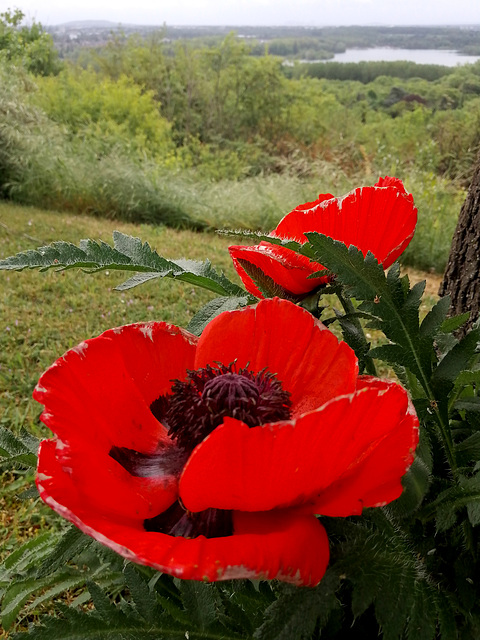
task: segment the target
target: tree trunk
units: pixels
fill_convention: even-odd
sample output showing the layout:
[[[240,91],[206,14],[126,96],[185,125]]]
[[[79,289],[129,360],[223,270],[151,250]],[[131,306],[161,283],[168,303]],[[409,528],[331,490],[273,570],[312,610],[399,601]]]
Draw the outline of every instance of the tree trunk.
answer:
[[[453,238],[446,270],[439,291],[439,296],[451,295],[450,316],[456,315],[469,311],[470,315],[468,323],[461,328],[459,337],[465,334],[479,316],[480,298],[480,153],[477,158],[472,179],[465,202],[462,207],[456,229]]]

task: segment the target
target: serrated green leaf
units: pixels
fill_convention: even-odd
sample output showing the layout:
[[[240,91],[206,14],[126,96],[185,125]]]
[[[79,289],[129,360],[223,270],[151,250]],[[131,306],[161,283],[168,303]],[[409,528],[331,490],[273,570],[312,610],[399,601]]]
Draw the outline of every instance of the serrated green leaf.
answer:
[[[436,513],[436,520],[435,518],[437,532],[442,532],[446,531],[451,528],[456,524],[457,520],[457,512],[448,504],[438,506]]]
[[[463,397],[456,401],[454,405],[456,409],[476,412],[480,411],[480,396],[473,396],[471,397]]]
[[[478,351],[480,339],[480,329],[473,329],[463,337],[463,339],[450,350],[443,358],[434,371],[432,377],[432,384],[440,398],[446,395],[452,390],[456,379],[461,372],[468,369],[470,363]]]
[[[87,536],[75,527],[71,526],[61,537],[49,555],[43,561],[37,571],[36,575],[37,579],[44,577],[53,573],[72,559],[76,555],[86,548],[92,543],[92,539]]]
[[[129,589],[138,612],[145,620],[153,623],[159,615],[159,609],[155,592],[151,592],[146,582],[132,563],[127,563],[124,569],[124,573]]]
[[[442,326],[447,315],[450,304],[450,296],[445,296],[444,298],[440,299],[428,313],[423,320],[420,327],[420,335],[423,337],[434,338]]]
[[[22,545],[8,556],[0,567],[0,583],[5,581],[9,582],[14,576],[21,573],[31,566],[41,561],[50,551],[55,544],[57,539],[56,535],[49,532],[45,532],[29,540]]]
[[[94,272],[107,269],[139,272],[144,274],[144,280],[139,276],[133,283],[131,278],[119,288],[129,288],[154,277],[153,273],[160,278],[166,277],[173,278],[208,289],[221,296],[244,296],[245,292],[242,288],[229,280],[223,273],[219,273],[214,269],[209,261],[201,262],[190,260],[166,260],[139,239],[116,231],[114,235],[114,248],[106,243],[89,240],[80,241],[79,246],[66,242],[56,242],[35,251],[26,251],[0,261],[0,269],[21,270],[28,268],[44,270],[52,268],[63,269],[79,268],[88,269]]]
[[[298,589],[280,597],[265,612],[266,621],[257,630],[254,635],[255,640],[304,640],[311,638],[316,625],[319,605],[318,597],[315,590]]]
[[[145,283],[154,279],[157,279],[162,277],[161,273],[151,272],[141,273],[136,274],[121,284],[114,287],[114,290],[119,291],[125,291]]]
[[[422,519],[427,520],[432,513],[436,511],[436,525],[438,531],[444,531],[452,527],[456,522],[458,518],[458,512],[465,507],[469,516],[470,512],[475,522],[477,515],[477,507],[480,503],[480,475],[469,477],[459,475],[457,484],[446,489],[438,494],[437,498],[428,505],[422,509]]]
[[[115,619],[102,617],[96,610],[92,612],[72,609],[61,604],[57,604],[62,616],[43,616],[40,620],[41,624],[30,628],[28,632],[15,634],[13,640],[21,639],[38,640],[168,640],[185,640],[185,628],[163,619],[158,620],[153,624],[141,620],[127,604],[126,612],[116,611]],[[238,640],[239,635],[229,634],[210,636],[205,636],[193,630],[190,634],[191,640],[198,640],[210,638],[229,640]]]
[[[112,603],[106,593],[99,587],[101,586],[90,580],[86,582],[86,586],[92,598],[96,610],[105,622],[109,622],[114,625],[117,623],[123,623],[125,620],[125,616],[122,611],[113,604]]]
[[[401,356],[403,365],[407,367],[417,376],[424,389],[428,389],[428,381],[435,354],[433,347],[433,340],[420,336],[418,315],[420,302],[425,283],[418,283],[410,290],[407,276],[400,279],[398,267],[392,266],[386,277],[382,267],[370,252],[364,257],[361,251],[352,246],[348,248],[342,243],[317,233],[307,233],[308,243],[300,247],[300,253],[307,253],[337,274],[337,280],[345,286],[348,294],[363,301],[358,309],[364,311],[377,318],[376,326],[381,328],[388,339],[404,351],[385,351],[384,355],[395,361]]]
[[[38,497],[39,497],[38,488],[34,485],[34,486],[30,487],[19,494],[18,493],[17,498],[20,500],[28,500],[33,498],[34,499]]]
[[[472,435],[455,445],[457,456],[457,460],[460,466],[464,466],[473,461],[480,460],[480,432],[474,432]]]
[[[408,640],[433,640],[436,635],[436,626],[438,615],[435,605],[435,601],[429,591],[425,589],[423,585],[417,583],[415,586],[412,611],[408,621],[407,630],[407,636]]]
[[[448,595],[443,593],[439,589],[435,595],[436,601],[436,607],[438,614],[438,621],[441,640],[457,640],[458,636],[458,628],[454,610],[452,604],[449,600]]]
[[[187,326],[187,330],[198,336],[200,335],[208,323],[221,313],[225,311],[231,311],[249,304],[249,298],[246,296],[233,296],[227,297],[223,296],[210,301],[198,311]]]
[[[263,620],[263,611],[276,599],[272,589],[266,581],[253,583],[248,580],[236,580],[229,583],[231,587],[228,596],[228,600],[232,601],[240,607],[246,614],[251,622],[252,628],[256,628],[262,624]]]
[[[166,614],[167,614],[175,621],[181,624],[187,629],[190,625],[190,619],[182,609],[177,606],[177,604],[170,599],[160,594],[156,594],[159,602]]]
[[[465,313],[455,316],[446,319],[442,324],[440,330],[444,333],[451,333],[455,331],[462,326],[467,322],[470,316],[470,312],[465,312]]]
[[[36,455],[31,450],[31,440],[22,441],[21,437],[15,436],[10,430],[0,426],[0,463],[17,464],[28,467],[36,468],[37,459]]]
[[[335,593],[340,583],[339,575],[333,570],[329,569],[316,589],[308,588],[295,588],[284,586],[282,595],[265,610],[265,621],[255,632],[253,637],[257,640],[306,640],[311,638],[317,624],[322,628],[327,622],[330,615],[339,605]]]
[[[395,344],[387,344],[371,349],[368,353],[371,358],[381,360],[392,365],[401,365],[415,367],[415,363],[411,355],[402,346]]]
[[[421,458],[417,455],[409,470],[402,478],[403,491],[400,497],[389,506],[397,515],[403,518],[409,516],[416,511],[421,504],[429,489],[432,478],[429,468]]]
[[[292,301],[296,301],[299,297],[286,290],[271,277],[265,273],[258,267],[250,262],[241,258],[237,258],[239,263],[253,282],[262,295],[266,298],[278,297]]]
[[[343,315],[337,314],[337,319],[341,327],[343,336],[345,341],[354,351],[359,361],[360,374],[363,372],[365,365],[365,358],[369,350],[369,343],[366,342],[362,328],[347,315]]]
[[[92,240],[81,240],[78,247],[70,242],[58,241],[44,247],[19,253],[13,256],[0,260],[0,269],[15,270],[32,269],[36,268],[42,270],[53,268],[67,269],[76,267],[81,268],[114,268],[114,266],[128,268],[131,262],[129,257],[118,252],[109,245],[103,242],[96,242]]]
[[[24,427],[22,427],[18,436],[18,438],[23,445],[33,454],[37,455],[40,443],[40,439],[36,437],[32,434],[27,431]]]
[[[34,593],[40,590],[46,589],[54,585],[62,585],[60,592],[85,582],[83,576],[77,574],[73,576],[68,573],[63,573],[58,575],[50,576],[40,579],[31,578],[24,580],[14,582],[6,591],[2,603],[1,617],[2,621],[2,625],[5,629],[9,629],[13,624],[23,606],[31,597]]]
[[[479,495],[477,501],[473,502],[469,502],[467,505],[467,511],[468,517],[470,522],[474,527],[480,525],[480,497]]]
[[[195,581],[181,581],[178,586],[182,595],[182,599],[184,606],[186,612],[192,622],[193,628],[203,631],[211,626],[216,620],[217,609],[219,605],[219,598],[213,585]]]

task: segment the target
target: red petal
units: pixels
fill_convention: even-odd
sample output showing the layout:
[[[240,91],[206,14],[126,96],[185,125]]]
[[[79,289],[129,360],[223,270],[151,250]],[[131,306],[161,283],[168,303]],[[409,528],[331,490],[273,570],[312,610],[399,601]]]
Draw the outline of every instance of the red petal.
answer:
[[[300,296],[311,291],[329,279],[325,277],[308,279],[310,275],[324,269],[323,265],[311,261],[307,258],[289,249],[268,243],[263,242],[255,246],[230,246],[229,250],[233,263],[247,290],[253,295],[260,298],[264,297],[250,276],[247,272],[245,262],[259,269],[277,285],[283,289],[282,297],[291,297]]]
[[[380,177],[378,181],[374,186],[377,187],[393,187],[406,194],[409,195],[413,203],[413,199],[411,194],[407,194],[406,190],[401,180],[394,177],[386,176],[384,177]]]
[[[87,341],[69,351],[52,365],[42,376],[33,394],[35,399],[46,406],[41,420],[65,442],[81,440],[107,454],[113,444],[146,453],[154,452],[160,440],[166,437],[165,429],[153,416],[149,407],[153,400],[170,389],[172,379],[185,377],[186,368],[193,368],[196,337],[176,327],[162,323],[149,323],[132,325],[110,330],[98,337]]]
[[[407,394],[398,384],[378,381],[350,395],[334,399],[318,410],[302,416],[295,421],[266,425],[250,429],[238,421],[228,418],[196,448],[184,468],[179,485],[180,496],[187,509],[197,512],[209,507],[247,511],[264,511],[275,508],[306,504],[312,512],[345,516],[361,512],[363,506],[372,506],[397,498],[402,489],[401,478],[411,464],[418,437],[416,416],[410,413]]]
[[[311,231],[319,232],[344,243],[348,246],[353,245],[359,248],[365,256],[369,250],[373,253],[379,262],[386,268],[391,265],[407,246],[413,236],[417,219],[417,212],[411,195],[400,189],[401,182],[393,178],[382,178],[378,183],[387,186],[365,187],[356,189],[342,198],[335,198],[321,202],[317,207],[305,211],[297,209],[286,215],[273,232],[277,237],[294,239],[303,243],[306,239],[305,233]]]
[[[354,390],[358,371],[357,361],[354,353],[346,343],[340,341],[308,312],[290,302],[276,298],[262,301],[256,305],[219,315],[207,326],[199,340],[195,361],[195,369],[219,362],[227,365],[235,361],[238,367],[245,367],[256,372],[266,368],[277,375],[285,390],[291,393],[293,416],[315,409],[338,394],[350,393]]]
[[[316,200],[311,202],[309,202],[299,205],[294,209],[297,210],[303,211],[311,209],[315,207],[324,201],[327,200],[334,198],[333,194],[327,193],[329,194],[320,194]]]
[[[83,499],[72,479],[57,463],[53,441],[43,441],[39,461],[38,488],[42,499],[61,515],[73,523],[86,533],[128,559],[184,579],[207,580],[211,581],[241,578],[264,579],[279,579],[299,585],[313,586],[318,583],[325,572],[329,557],[328,540],[324,529],[315,517],[298,515],[291,511],[255,514],[234,513],[234,536],[207,539],[202,536],[194,539],[176,538],[161,533],[147,532],[143,529],[143,523],[137,514],[131,517],[105,517],[105,512],[95,504]]]
[[[44,440],[41,444],[39,452],[37,483],[42,499],[49,503],[44,497],[53,494],[60,503],[69,506],[73,511],[84,508],[103,517],[113,518],[123,522],[137,520],[143,523],[143,519],[152,517],[169,507],[177,498],[177,480],[171,477],[143,478],[132,476],[114,460],[108,456],[97,453],[94,448],[79,449],[77,444],[73,450],[63,442],[54,440]]]

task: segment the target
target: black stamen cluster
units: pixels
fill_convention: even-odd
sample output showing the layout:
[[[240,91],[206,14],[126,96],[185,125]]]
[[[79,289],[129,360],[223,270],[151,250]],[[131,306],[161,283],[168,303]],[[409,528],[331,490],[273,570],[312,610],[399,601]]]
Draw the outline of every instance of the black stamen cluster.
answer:
[[[187,512],[182,505],[177,501],[168,509],[164,512],[152,518],[144,519],[144,530],[151,532],[158,532],[173,536],[179,536],[190,539],[202,535],[208,538],[229,536],[233,534],[233,525],[232,512],[229,510],[225,510],[210,508],[198,513]]]
[[[234,362],[227,366],[220,364],[216,367],[208,365],[204,368],[193,371],[188,371],[186,381],[175,380],[171,389],[171,394],[161,396],[151,405],[151,409],[156,418],[168,428],[170,436],[185,450],[191,451],[228,416],[242,421],[250,427],[261,425],[270,422],[289,419],[291,405],[289,392],[285,391],[275,375],[265,370],[255,373],[245,368],[237,370]]]

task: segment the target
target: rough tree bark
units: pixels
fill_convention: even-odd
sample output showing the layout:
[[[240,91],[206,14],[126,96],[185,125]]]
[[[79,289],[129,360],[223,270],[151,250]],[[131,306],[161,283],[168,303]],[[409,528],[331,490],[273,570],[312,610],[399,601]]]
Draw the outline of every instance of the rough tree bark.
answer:
[[[447,294],[451,296],[449,315],[455,315],[470,311],[470,317],[468,323],[459,331],[459,335],[464,335],[479,316],[480,308],[480,152],[477,158],[471,183],[464,203],[461,209],[456,229],[453,238],[446,270],[439,291],[439,295],[443,296]]]

